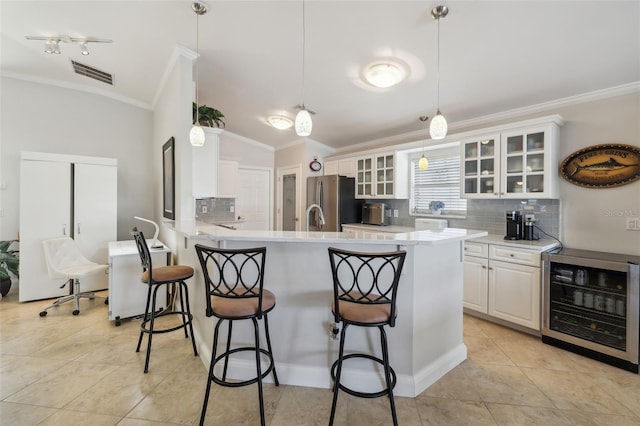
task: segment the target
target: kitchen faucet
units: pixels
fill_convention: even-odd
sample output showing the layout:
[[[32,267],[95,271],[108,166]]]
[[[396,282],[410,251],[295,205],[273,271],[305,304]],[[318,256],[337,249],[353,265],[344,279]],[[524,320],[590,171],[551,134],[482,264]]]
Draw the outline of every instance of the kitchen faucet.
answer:
[[[320,218],[319,223],[322,227],[325,224],[325,220],[323,212],[321,208],[318,204],[312,204],[307,208],[306,213],[306,229],[308,233],[309,231],[309,215],[312,209],[317,208],[319,212]]]

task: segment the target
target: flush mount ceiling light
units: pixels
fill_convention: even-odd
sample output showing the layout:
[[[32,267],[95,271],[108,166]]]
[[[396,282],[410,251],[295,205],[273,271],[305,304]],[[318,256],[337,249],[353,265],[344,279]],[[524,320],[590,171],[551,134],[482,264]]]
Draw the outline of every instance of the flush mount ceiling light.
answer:
[[[302,2],[302,103],[294,108],[299,109],[299,111],[296,116],[295,123],[296,134],[299,136],[310,136],[312,129],[312,125],[311,112],[304,106],[304,88],[305,66],[305,14],[305,3],[304,0]]]
[[[198,100],[199,66],[199,39],[198,30],[199,16],[205,14],[207,11],[207,6],[199,2],[194,2],[192,5],[192,9],[196,15],[196,74],[195,96],[196,110],[196,118],[189,135],[190,143],[194,146],[203,146],[205,142],[205,133],[199,123],[199,107]]]
[[[406,76],[405,71],[399,66],[391,62],[378,62],[368,66],[364,72],[364,76],[367,82],[375,87],[384,88],[389,88],[401,82]]]
[[[280,115],[273,116],[269,116],[266,121],[273,127],[280,130],[285,130],[291,128],[294,124],[292,120],[288,117]]]
[[[438,21],[438,36],[437,59],[437,112],[431,121],[430,126],[430,134],[432,139],[442,139],[446,137],[448,127],[446,119],[441,113],[439,109],[440,71],[440,20],[448,15],[449,9],[445,6],[438,6],[431,10],[432,17]]]
[[[65,43],[78,44],[82,55],[89,55],[89,51],[86,43],[111,43],[113,40],[88,37],[71,37],[67,35],[60,35],[58,36],[50,36],[46,37],[38,36],[25,36],[26,39],[31,40],[38,40],[45,41],[45,53],[54,54],[61,54],[60,45],[61,42]]]

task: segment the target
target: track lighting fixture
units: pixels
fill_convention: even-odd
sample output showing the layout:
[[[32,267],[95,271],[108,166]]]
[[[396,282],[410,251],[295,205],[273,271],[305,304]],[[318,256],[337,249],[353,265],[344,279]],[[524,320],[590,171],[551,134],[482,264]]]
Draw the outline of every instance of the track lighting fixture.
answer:
[[[87,43],[111,43],[113,40],[88,37],[71,37],[67,35],[61,35],[57,36],[50,36],[46,37],[40,36],[25,36],[26,39],[31,40],[40,40],[45,41],[45,53],[54,54],[61,54],[60,44],[61,42],[65,43],[78,44],[82,55],[89,55],[90,53],[87,46]]]

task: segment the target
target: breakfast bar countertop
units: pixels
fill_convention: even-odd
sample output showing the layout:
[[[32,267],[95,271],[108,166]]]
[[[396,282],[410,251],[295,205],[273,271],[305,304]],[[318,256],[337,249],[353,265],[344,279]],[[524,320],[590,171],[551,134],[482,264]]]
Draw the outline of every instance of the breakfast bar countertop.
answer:
[[[488,235],[486,231],[455,228],[446,228],[438,230],[430,230],[396,233],[390,232],[380,233],[375,236],[365,235],[356,235],[344,232],[317,232],[295,231],[269,231],[247,230],[232,230],[202,222],[194,221],[182,221],[173,225],[172,229],[181,234],[195,240],[264,241],[319,243],[353,243],[376,244],[421,245],[435,245],[457,241],[461,241]]]

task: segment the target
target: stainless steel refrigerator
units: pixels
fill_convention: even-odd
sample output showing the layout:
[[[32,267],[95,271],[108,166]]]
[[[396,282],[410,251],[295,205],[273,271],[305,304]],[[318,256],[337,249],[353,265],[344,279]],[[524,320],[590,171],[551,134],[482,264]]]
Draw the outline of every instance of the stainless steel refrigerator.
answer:
[[[326,175],[328,176],[308,177],[307,182],[307,208],[313,204],[319,205],[322,210],[325,221],[324,225],[320,225],[320,212],[315,208],[310,211],[307,219],[309,224],[309,231],[341,232],[341,224],[354,223],[359,223],[361,220],[361,215],[363,200],[359,200],[355,198],[355,178],[336,175]]]

